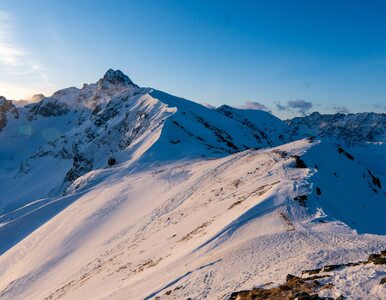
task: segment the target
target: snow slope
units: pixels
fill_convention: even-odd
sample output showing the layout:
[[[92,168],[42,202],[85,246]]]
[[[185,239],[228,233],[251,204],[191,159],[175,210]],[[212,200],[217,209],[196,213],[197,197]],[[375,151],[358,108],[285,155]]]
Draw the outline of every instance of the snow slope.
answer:
[[[171,299],[225,299],[234,291],[270,283],[281,283],[288,273],[298,274],[303,270],[330,264],[364,259],[370,254],[386,248],[386,202],[384,165],[375,159],[384,157],[383,143],[357,146],[345,144],[345,139],[307,138],[294,141],[293,127],[264,111],[242,110],[224,106],[214,109],[153,89],[139,87],[120,71],[109,70],[97,83],[61,90],[37,103],[19,107],[4,99],[0,100],[0,118],[3,122],[0,141],[0,299],[7,299]],[[373,280],[350,291],[344,280],[336,281],[344,294],[371,295],[372,299],[382,299],[381,292],[373,286]],[[378,269],[371,267],[354,275],[360,280]]]
[[[186,299],[223,298],[231,292],[259,284],[282,281],[287,273],[294,273],[323,264],[356,260],[386,246],[386,236],[370,234],[361,235],[335,217],[342,216],[341,208],[352,194],[343,198],[331,188],[331,201],[342,204],[335,207],[312,193],[316,183],[321,186],[323,198],[329,191],[329,186],[324,187],[320,178],[329,178],[331,170],[311,167],[316,163],[314,153],[319,148],[326,157],[340,162],[352,174],[360,174],[365,170],[362,166],[340,154],[334,146],[305,139],[271,149],[241,152],[224,158],[189,162],[174,163],[151,169],[137,171],[132,167],[122,164],[105,171],[94,171],[78,179],[73,185],[81,183],[74,195],[77,200],[0,257],[0,295],[5,299],[129,299],[149,299],[160,295],[168,299]],[[347,191],[352,185],[351,179],[343,174],[339,165],[334,165],[340,176],[341,191]],[[350,208],[358,229],[362,228],[360,212],[365,211],[358,205]],[[294,155],[303,155],[308,168],[297,168]],[[371,201],[385,201],[380,196],[367,187]],[[304,194],[310,195],[304,205],[293,199]],[[386,207],[381,204],[373,214],[382,217]],[[46,211],[38,209],[33,218],[43,217]],[[18,216],[11,222],[16,224],[29,216]],[[386,227],[376,228],[384,234]],[[172,290],[168,297],[163,294]]]

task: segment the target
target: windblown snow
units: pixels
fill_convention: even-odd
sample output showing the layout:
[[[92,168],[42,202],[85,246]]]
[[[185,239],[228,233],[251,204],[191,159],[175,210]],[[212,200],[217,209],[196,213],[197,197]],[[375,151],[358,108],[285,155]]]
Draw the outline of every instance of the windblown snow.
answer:
[[[366,259],[369,254],[386,249],[385,135],[360,140],[339,138],[339,134],[325,132],[312,138],[308,120],[303,120],[308,127],[301,132],[301,120],[288,124],[264,111],[234,109],[228,106],[210,109],[191,101],[149,88],[140,88],[120,71],[109,70],[97,83],[61,90],[35,103],[20,107],[5,98],[0,99],[0,299],[228,299],[233,291],[282,282],[288,273],[299,274],[304,270],[326,265]],[[350,299],[385,299],[386,286],[378,283],[386,274],[384,266],[369,265],[346,272],[336,271],[334,288],[324,293],[334,297],[345,295]],[[315,126],[312,135],[320,133]]]

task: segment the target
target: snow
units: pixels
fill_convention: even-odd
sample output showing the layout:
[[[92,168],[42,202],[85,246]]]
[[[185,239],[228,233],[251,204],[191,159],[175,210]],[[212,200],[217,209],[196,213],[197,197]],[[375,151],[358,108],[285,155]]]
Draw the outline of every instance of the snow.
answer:
[[[18,107],[19,118],[10,118],[0,137],[0,237],[0,299],[150,299],[157,297],[164,299],[224,299],[234,291],[283,281],[288,273],[300,275],[301,271],[329,264],[357,261],[386,248],[384,165],[373,161],[383,157],[384,149],[380,144],[341,146],[328,139],[303,139],[292,141],[290,126],[268,113],[224,107],[209,109],[196,103],[155,90],[136,86],[124,74],[111,70],[96,83],[62,90],[36,104]],[[333,279],[334,289],[325,292],[335,296],[342,293],[352,297],[370,295],[374,299],[381,299],[384,292],[378,283],[384,273],[381,267],[371,265],[337,271]],[[44,110],[53,115],[31,114],[36,105],[50,103],[64,103],[68,111]],[[296,156],[303,160],[307,167],[296,166]],[[108,165],[108,158],[113,157],[118,164]],[[308,196],[304,203],[295,200],[300,196]],[[378,178],[383,184],[379,187],[373,179]],[[348,285],[353,279],[358,285]],[[346,153],[354,155],[353,161]],[[49,127],[49,134],[42,134]]]
[[[386,240],[383,236],[358,234],[341,222],[330,220],[325,223],[314,222],[314,216],[292,199],[296,195],[304,192],[311,170],[294,168],[291,155],[299,155],[321,145],[305,140],[281,146],[273,150],[286,151],[289,155],[284,159],[271,149],[242,152],[225,158],[188,163],[177,163],[139,172],[121,167],[109,169],[110,174],[98,183],[79,192],[78,199],[3,255],[0,260],[2,298],[30,299],[43,298],[53,293],[54,298],[60,295],[65,299],[91,298],[122,299],[140,299],[164,294],[168,290],[183,286],[175,291],[170,299],[180,299],[187,296],[195,298],[220,298],[233,291],[273,281],[282,281],[287,273],[299,273],[302,269],[314,267],[321,264],[354,260],[386,246]],[[34,218],[39,219],[47,213],[43,210],[35,213]]]

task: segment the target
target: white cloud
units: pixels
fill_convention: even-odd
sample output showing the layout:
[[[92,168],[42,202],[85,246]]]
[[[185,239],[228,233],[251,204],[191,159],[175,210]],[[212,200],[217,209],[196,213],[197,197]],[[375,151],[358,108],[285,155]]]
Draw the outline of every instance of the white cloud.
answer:
[[[243,105],[239,106],[239,108],[246,109],[259,110],[263,110],[269,112],[271,112],[271,110],[265,105],[261,103],[254,101],[246,101]]]
[[[29,50],[18,42],[15,30],[14,29],[14,18],[8,12],[0,10],[0,68],[2,71],[0,74],[0,94],[12,99],[31,97],[30,93],[45,92],[53,87],[49,82],[48,77],[43,67],[36,59]],[[40,88],[44,90],[36,90]]]
[[[13,36],[13,30],[11,24],[12,21],[10,15],[4,11],[0,11],[0,62],[6,65],[15,66],[19,66],[24,55],[25,55],[22,50],[14,45]]]

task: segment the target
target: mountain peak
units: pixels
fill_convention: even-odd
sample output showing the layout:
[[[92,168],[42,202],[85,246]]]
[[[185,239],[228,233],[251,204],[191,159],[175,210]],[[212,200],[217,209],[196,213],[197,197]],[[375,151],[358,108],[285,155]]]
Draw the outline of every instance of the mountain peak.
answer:
[[[118,83],[128,85],[133,85],[133,83],[128,76],[123,73],[122,71],[118,70],[109,69],[105,74],[103,77],[103,80],[107,81],[113,84]]]
[[[4,96],[0,96],[0,104],[5,103],[7,100]]]

